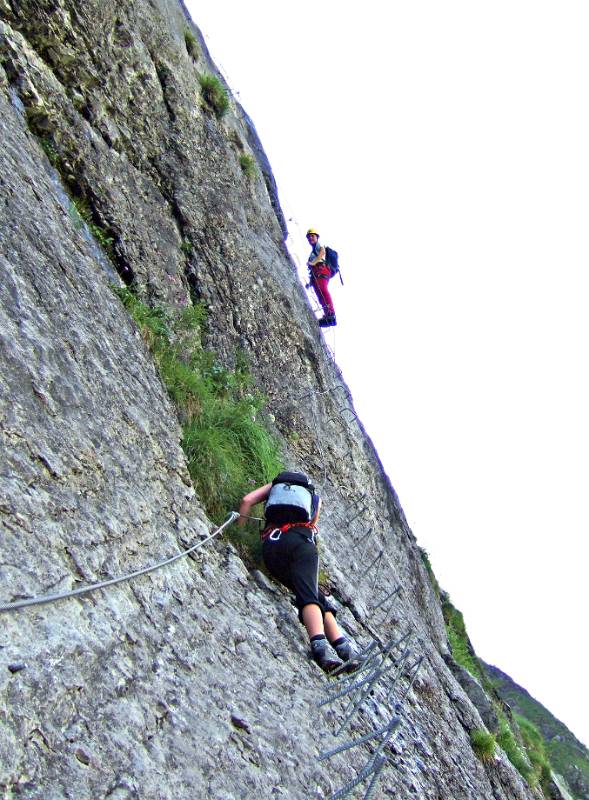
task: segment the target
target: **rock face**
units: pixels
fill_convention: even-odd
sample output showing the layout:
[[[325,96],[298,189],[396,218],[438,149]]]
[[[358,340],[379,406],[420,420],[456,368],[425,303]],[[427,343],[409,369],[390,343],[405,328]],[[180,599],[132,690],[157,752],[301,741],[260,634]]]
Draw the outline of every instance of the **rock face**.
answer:
[[[283,243],[284,227],[271,172],[250,121],[234,101],[221,120],[203,99],[198,76],[216,73],[198,31],[175,0],[0,0],[0,342],[1,353],[0,602],[53,593],[129,572],[177,553],[212,530],[191,485],[182,451],[178,421],[142,340],[110,287],[114,281],[135,282],[145,299],[175,308],[202,297],[211,308],[209,343],[230,366],[239,347],[246,350],[282,437],[287,460],[315,477],[325,499],[321,548],[345,629],[363,643],[393,641],[411,633],[410,652],[398,658],[399,679],[393,693],[379,685],[339,738],[333,736],[344,716],[344,700],[317,707],[327,683],[307,658],[305,638],[286,593],[246,568],[232,547],[219,538],[163,570],[82,597],[3,614],[0,638],[0,785],[6,798],[327,798],[358,774],[374,750],[374,741],[318,762],[318,753],[376,730],[398,712],[401,718],[372,797],[522,800],[535,796],[502,754],[489,764],[476,759],[468,735],[484,723],[443,659],[449,653],[442,616],[400,504],[354,411],[349,393],[327,352]],[[249,179],[239,164],[241,155],[252,155],[259,167]]]
[[[491,700],[485,692],[479,681],[467,670],[456,662],[451,656],[445,656],[445,660],[452,673],[478,711],[485,725],[490,732],[495,733],[499,730],[499,723],[497,714]]]

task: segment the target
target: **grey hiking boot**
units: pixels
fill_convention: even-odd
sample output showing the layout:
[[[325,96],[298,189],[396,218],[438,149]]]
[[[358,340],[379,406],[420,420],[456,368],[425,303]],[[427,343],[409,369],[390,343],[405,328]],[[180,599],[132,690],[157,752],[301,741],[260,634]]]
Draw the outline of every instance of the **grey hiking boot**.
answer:
[[[352,641],[346,638],[343,642],[334,647],[340,659],[345,662],[347,669],[344,671],[353,671],[359,668],[366,659],[366,656],[358,652],[356,647]]]
[[[353,644],[350,640],[346,638],[345,640],[336,646],[333,647],[342,661],[348,661],[352,658],[355,653],[355,650]]]
[[[311,646],[311,655],[313,659],[320,667],[324,672],[331,672],[343,664],[342,660],[338,657],[330,653],[329,642],[325,639],[312,641],[310,644]]]

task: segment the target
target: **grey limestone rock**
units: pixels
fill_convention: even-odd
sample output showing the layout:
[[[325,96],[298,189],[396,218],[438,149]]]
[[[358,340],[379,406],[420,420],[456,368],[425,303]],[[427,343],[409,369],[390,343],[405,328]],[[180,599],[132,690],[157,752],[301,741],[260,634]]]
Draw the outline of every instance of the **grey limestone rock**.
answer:
[[[213,529],[193,491],[181,447],[179,422],[144,343],[110,286],[133,279],[144,299],[175,309],[199,297],[212,308],[209,343],[229,367],[239,347],[246,349],[291,464],[303,466],[320,485],[325,503],[320,535],[344,627],[361,641],[386,640],[414,631],[412,658],[423,657],[421,670],[402,704],[402,720],[374,797],[512,800],[535,797],[508,762],[483,766],[469,746],[469,731],[481,724],[478,713],[444,664],[445,632],[441,613],[398,499],[354,410],[338,369],[328,355],[283,243],[284,227],[269,169],[250,121],[232,99],[226,116],[218,120],[202,101],[198,75],[216,71],[198,33],[176,0],[0,0],[0,588],[0,603],[64,591],[136,570],[179,552]],[[193,558],[92,594],[3,615],[0,636],[0,786],[6,798],[115,798],[326,798],[359,773],[371,752],[363,745],[324,762],[315,760],[320,750],[332,744],[343,706],[316,707],[326,681],[307,657],[307,643],[287,595],[248,572],[232,549],[214,539]],[[396,701],[379,688],[345,734],[362,736],[390,717]],[[259,159],[260,174],[246,180],[238,162],[244,151]],[[375,601],[401,586],[392,611],[375,611]],[[186,26],[195,31],[200,54],[186,52]],[[71,207],[73,198],[86,209],[87,229]],[[284,384],[300,387],[297,398],[285,397]]]
[[[496,733],[499,729],[499,721],[491,700],[484,690],[480,683],[470,672],[460,665],[450,655],[445,655],[444,660],[448,665],[452,673],[467,695],[479,713],[486,727],[492,732]]]

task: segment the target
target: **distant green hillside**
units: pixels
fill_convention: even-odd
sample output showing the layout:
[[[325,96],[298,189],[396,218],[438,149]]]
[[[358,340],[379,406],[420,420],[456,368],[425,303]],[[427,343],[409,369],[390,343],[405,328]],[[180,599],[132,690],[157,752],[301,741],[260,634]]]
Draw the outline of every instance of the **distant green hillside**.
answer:
[[[483,663],[479,660],[483,665],[489,678],[498,694],[513,710],[533,723],[541,733],[544,738],[551,763],[554,770],[565,778],[575,800],[589,800],[589,750],[570,732],[566,726],[552,715],[542,704],[537,701],[523,688],[517,684],[507,675],[497,668]]]
[[[467,631],[462,613],[453,605],[448,594],[440,587],[433,570],[427,551],[420,547],[422,560],[435,593],[439,599],[446,626],[448,641],[454,661],[470,673],[480,684],[493,707],[497,717],[494,726],[491,720],[486,723],[496,744],[502,748],[512,763],[531,787],[539,787],[546,798],[561,797],[567,800],[589,800],[589,751],[567,728],[525,690],[497,668],[487,664],[477,656]]]

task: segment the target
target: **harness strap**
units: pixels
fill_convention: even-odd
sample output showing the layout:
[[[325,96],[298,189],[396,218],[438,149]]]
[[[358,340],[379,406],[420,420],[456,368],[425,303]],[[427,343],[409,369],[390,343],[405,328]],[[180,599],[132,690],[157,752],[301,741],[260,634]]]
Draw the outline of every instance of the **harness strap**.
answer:
[[[285,533],[293,527],[301,527],[311,529],[313,534],[317,534],[317,528],[314,521],[308,522],[300,522],[288,523],[276,528],[268,526],[260,534],[262,542],[269,538],[273,538],[275,541],[279,539],[280,534]],[[278,536],[273,535],[278,533]]]

